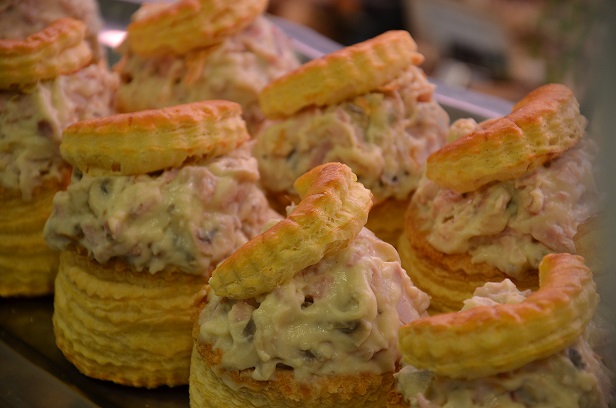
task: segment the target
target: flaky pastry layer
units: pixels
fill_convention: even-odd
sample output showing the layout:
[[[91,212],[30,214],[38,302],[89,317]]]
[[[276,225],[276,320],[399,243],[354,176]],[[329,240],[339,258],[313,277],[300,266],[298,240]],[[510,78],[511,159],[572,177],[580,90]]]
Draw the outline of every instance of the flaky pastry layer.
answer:
[[[267,5],[267,0],[236,0],[232,2],[224,0],[182,0],[171,3],[156,3],[143,5],[134,16],[133,21],[127,28],[129,46],[136,53],[143,56],[160,55],[169,53],[179,55],[184,54],[190,51],[219,43],[226,37],[238,32],[258,16],[263,13]]]
[[[295,381],[292,370],[281,368],[277,370],[272,380],[258,381],[249,376],[251,370],[237,371],[229,371],[216,366],[221,357],[220,350],[213,350],[210,344],[199,344],[194,347],[192,354],[190,380],[189,384],[190,402],[192,407],[223,407],[235,408],[254,407],[289,408],[299,406],[309,408],[386,407],[386,401],[395,395],[393,373],[376,374],[362,373],[355,375],[337,375],[313,378],[310,382]]]
[[[195,160],[220,155],[233,150],[250,138],[244,121],[241,117],[241,107],[236,103],[227,101],[209,100],[153,110],[149,110],[132,113],[117,114],[78,122],[67,127],[64,131],[60,151],[65,160],[83,172],[93,175],[130,175],[143,174],[180,166],[189,160]]]
[[[423,56],[416,52],[417,48],[416,44],[407,31],[390,31],[371,39],[342,49],[306,63],[295,70],[273,81],[263,89],[259,97],[261,108],[267,117],[274,118],[289,116],[306,107],[332,105],[380,87],[391,81],[405,68],[412,64],[417,65],[423,61]]]
[[[416,320],[402,327],[399,333],[399,346],[405,362],[418,368],[426,369],[447,377],[471,379],[510,371],[565,349],[579,338],[592,318],[599,300],[592,274],[586,266],[582,257],[568,254],[547,254],[539,266],[540,288],[520,303],[473,307],[464,311],[442,314]]]
[[[514,179],[528,173],[552,159],[557,157],[575,145],[585,133],[586,119],[581,115],[578,102],[570,89],[561,84],[549,84],[536,89],[516,104],[509,115],[489,122],[486,127],[466,135],[446,145],[428,157],[426,172],[427,177],[441,186],[463,193],[475,190],[489,183]]]
[[[33,296],[52,294],[58,266],[58,252],[49,248],[43,237],[43,229],[46,221],[52,211],[54,194],[62,187],[54,183],[50,183],[37,190],[30,201],[24,201],[19,193],[10,190],[0,191],[0,199],[2,206],[0,213],[0,296]]]
[[[7,89],[20,88],[38,81],[72,73],[88,65],[92,60],[93,54],[85,39],[86,28],[83,22],[67,17],[56,20],[43,30],[29,36],[25,40],[7,39],[0,39],[0,89]]]
[[[347,245],[359,232],[365,224],[372,204],[372,194],[361,184],[348,166],[340,163],[327,163],[316,167],[296,180],[294,186],[301,198],[300,202],[286,218],[242,246],[232,255],[220,264],[213,273],[209,283],[217,295],[242,299],[249,298],[268,292],[306,267],[315,264],[328,252]]]
[[[55,285],[53,324],[57,344],[68,360],[87,376],[130,386],[151,388],[165,385],[172,386],[186,384],[188,380],[191,348],[192,307],[195,295],[205,283],[204,278],[170,270],[152,274],[134,271],[130,266],[117,259],[102,266],[75,250],[61,252],[59,270]]]

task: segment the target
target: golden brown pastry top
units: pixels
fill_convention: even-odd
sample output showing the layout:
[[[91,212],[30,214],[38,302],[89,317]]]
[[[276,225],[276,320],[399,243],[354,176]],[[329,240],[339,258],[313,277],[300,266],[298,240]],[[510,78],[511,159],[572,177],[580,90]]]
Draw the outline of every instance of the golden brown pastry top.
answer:
[[[65,160],[83,172],[93,175],[128,175],[143,174],[180,166],[187,161],[224,154],[236,148],[250,138],[241,115],[241,107],[236,103],[228,101],[210,100],[159,109],[106,116],[74,123],[64,130],[60,151]]]
[[[471,379],[511,371],[531,362],[559,352],[574,343],[581,335],[592,318],[599,300],[592,274],[581,256],[566,254],[550,254],[545,256],[539,267],[540,288],[520,303],[489,306],[480,306],[459,312],[446,313],[416,320],[401,328],[399,335],[399,346],[406,362],[418,368],[424,368],[447,377]]]
[[[332,105],[381,87],[394,79],[405,68],[413,64],[417,65],[423,61],[423,56],[416,52],[417,46],[407,31],[390,31],[371,39],[342,49],[306,63],[295,70],[271,82],[260,94],[260,104],[265,116],[272,118],[289,116],[306,107]]]
[[[263,13],[267,5],[267,0],[181,0],[171,3],[151,3],[142,5],[133,17],[133,21],[127,27],[127,40],[132,51],[143,56],[170,54],[180,55],[196,49],[213,45],[218,43],[228,36],[240,31],[258,16]]]
[[[18,89],[38,81],[72,73],[88,65],[92,59],[92,51],[85,40],[86,28],[83,22],[68,17],[56,20],[44,29],[22,40],[12,39],[0,39],[0,89]]]
[[[427,177],[443,187],[462,193],[475,190],[491,182],[508,180],[520,177],[563,153],[575,145],[585,132],[586,120],[580,113],[578,102],[570,89],[561,84],[550,84],[537,88],[515,105],[511,113],[504,117],[490,122],[486,127],[462,137],[433,153],[427,160]]]
[[[349,167],[340,163],[327,163],[316,167],[297,179],[294,186],[301,198],[300,202],[287,217],[241,247],[231,256],[221,263],[213,273],[209,283],[217,295],[242,299],[249,298],[268,292],[303,269],[320,261],[327,252],[346,246],[356,236],[366,223],[368,214],[372,204],[372,194],[358,180]]]

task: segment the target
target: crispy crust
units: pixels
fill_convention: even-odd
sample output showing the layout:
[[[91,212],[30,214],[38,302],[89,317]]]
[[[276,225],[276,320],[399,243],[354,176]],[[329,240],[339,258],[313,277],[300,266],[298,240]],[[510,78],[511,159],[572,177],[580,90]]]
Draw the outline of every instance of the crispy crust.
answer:
[[[26,201],[22,199],[20,191],[14,190],[0,189],[0,199],[2,209],[0,213],[0,296],[34,296],[45,295],[53,293],[54,281],[58,267],[58,252],[49,248],[44,240],[42,232],[47,219],[52,212],[54,195],[68,184],[68,176],[63,183],[50,181],[35,190],[31,200]]]
[[[196,344],[193,350],[189,388],[191,407],[262,407],[281,408],[301,406],[307,408],[350,407],[385,407],[388,399],[392,400],[395,393],[393,372],[379,374],[360,373],[356,375],[317,377],[305,383],[299,382],[294,379],[292,370],[277,368],[273,378],[267,381],[258,381],[251,378],[251,369],[240,371],[229,371],[217,366],[221,358],[221,350],[213,350],[211,344]]]
[[[128,175],[143,174],[180,166],[187,161],[224,154],[235,149],[250,138],[241,115],[241,107],[236,102],[209,100],[154,110],[112,115],[74,123],[64,130],[60,151],[65,160],[85,173],[96,175]]]
[[[217,295],[244,299],[268,292],[306,267],[315,264],[328,252],[347,245],[359,232],[365,224],[372,204],[372,194],[361,184],[348,166],[340,163],[327,163],[316,167],[297,179],[294,186],[302,200],[286,218],[245,244],[218,266],[213,273],[209,283]]]
[[[188,380],[191,348],[191,313],[195,295],[206,282],[203,277],[181,273],[170,269],[154,274],[136,271],[120,260],[111,261],[104,266],[90,260],[81,248],[61,252],[59,270],[55,285],[53,324],[57,345],[71,363],[87,376],[130,386],[151,388],[165,385],[172,386],[186,384]]]
[[[439,263],[422,254],[410,244],[408,237],[404,232],[400,237],[397,247],[401,260],[401,264],[415,285],[430,296],[430,304],[429,313],[436,314],[460,310],[465,300],[471,297],[475,289],[490,281],[497,282],[505,278],[501,275],[489,277],[481,274],[467,274],[463,269],[449,270]]]
[[[565,349],[578,339],[592,318],[599,300],[591,272],[585,265],[582,257],[568,254],[547,254],[539,266],[540,288],[520,303],[476,307],[460,312],[455,312],[418,319],[402,327],[399,333],[399,346],[406,362],[416,367],[431,370],[437,374],[449,377],[470,379],[507,372]]]
[[[408,206],[410,201],[410,197],[406,200],[398,200],[391,198],[373,206],[370,210],[368,218],[365,227],[371,230],[378,237],[396,247],[404,225],[404,215]],[[271,207],[280,214],[286,214],[286,207],[294,203],[299,202],[299,197],[289,193],[282,193],[266,192],[267,197]]]
[[[92,52],[85,39],[86,28],[83,22],[67,17],[56,20],[46,28],[22,40],[8,39],[0,39],[0,89],[11,89],[20,88],[38,81],[72,73],[86,66],[91,62],[93,57]]]
[[[466,135],[436,151],[427,160],[427,177],[442,186],[462,193],[472,191],[491,182],[509,180],[522,176],[573,147],[584,134],[586,123],[586,119],[580,114],[578,102],[570,89],[560,84],[550,84],[538,88],[530,93],[514,106],[512,113],[504,117],[489,123],[486,128]]]
[[[143,5],[133,17],[133,22],[127,26],[129,47],[136,53],[143,56],[163,55],[168,53],[180,55],[196,49],[213,45],[221,41],[228,36],[238,32],[266,10],[267,0],[236,0],[232,2],[224,0],[182,0],[169,4],[158,3]]]
[[[416,52],[417,46],[407,31],[390,31],[371,39],[339,50],[320,58],[308,62],[297,69],[273,81],[263,89],[259,97],[261,107],[265,115],[270,118],[278,118],[292,115],[305,107],[332,105],[362,94],[386,84],[395,78],[403,69],[412,64],[420,64],[424,58]]]
[[[404,231],[400,238],[397,247],[400,254],[402,265],[416,286],[431,296],[430,309],[431,313],[438,313],[456,311],[462,309],[463,301],[472,297],[475,289],[483,285],[487,282],[499,282],[506,278],[510,279],[521,289],[534,289],[538,287],[538,279],[536,273],[527,273],[523,279],[515,279],[505,274],[497,268],[486,263],[474,263],[470,254],[448,254],[438,251],[427,242],[428,231],[422,231],[412,201],[405,216]]]

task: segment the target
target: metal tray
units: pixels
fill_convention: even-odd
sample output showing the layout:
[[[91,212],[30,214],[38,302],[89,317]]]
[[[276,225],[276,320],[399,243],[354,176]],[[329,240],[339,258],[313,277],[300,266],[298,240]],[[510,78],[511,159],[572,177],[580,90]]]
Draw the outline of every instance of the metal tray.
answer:
[[[188,386],[164,387],[150,390],[127,387],[89,378],[79,373],[75,367],[66,360],[55,344],[51,320],[53,309],[53,296],[36,298],[16,298],[0,299],[0,407],[10,408],[67,407],[77,408],[106,407],[138,407],[185,408],[189,406]],[[436,98],[453,119],[464,117],[472,117],[479,121],[509,113],[513,103],[501,99],[437,83]],[[295,48],[302,59],[311,59],[341,48],[338,44],[304,27],[276,17],[269,16],[274,22],[293,38]],[[133,12],[139,7],[139,1],[101,0],[100,6],[106,24],[100,38],[103,43],[110,46],[118,41]],[[111,65],[117,60],[117,55],[109,48],[109,58]]]

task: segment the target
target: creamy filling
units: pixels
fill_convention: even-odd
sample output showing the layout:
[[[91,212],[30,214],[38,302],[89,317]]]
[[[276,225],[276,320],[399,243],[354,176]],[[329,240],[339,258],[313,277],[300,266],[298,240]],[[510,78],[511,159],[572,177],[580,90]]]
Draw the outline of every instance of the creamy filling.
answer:
[[[290,280],[278,286],[271,292],[253,299],[239,300],[218,297],[210,290],[206,305],[199,316],[200,335],[199,340],[223,351],[221,367],[230,370],[254,369],[250,375],[257,380],[270,380],[277,369],[292,369],[296,379],[307,380],[313,375],[357,374],[363,372],[378,374],[394,370],[400,356],[396,346],[398,329],[401,325],[425,315],[429,301],[428,296],[414,286],[400,265],[399,257],[392,246],[379,240],[368,229],[363,229],[355,240],[339,252],[327,254],[320,262],[301,271]]]
[[[461,194],[441,187],[424,177],[414,196],[414,203],[422,231],[428,231],[427,240],[434,248],[448,254],[469,253],[475,263],[485,262],[514,277],[519,277],[527,270],[536,268],[545,255],[552,252],[576,253],[573,238],[580,223],[598,210],[599,198],[594,177],[593,162],[595,144],[588,139],[582,139],[577,145],[549,163],[518,179],[491,184],[469,193]]]
[[[258,233],[266,221],[275,216],[262,192],[257,187],[258,175],[256,162],[245,145],[230,154],[185,167],[165,171],[158,175],[93,177],[74,171],[72,180],[66,192],[58,192],[54,199],[54,209],[45,226],[44,235],[49,247],[62,250],[73,244],[79,244],[97,261],[102,264],[113,258],[123,259],[137,269],[154,273],[168,266],[177,268],[183,272],[208,276],[217,264]]]
[[[273,192],[294,193],[293,182],[311,168],[326,162],[342,162],[350,166],[363,184],[372,191],[378,203],[388,198],[405,199],[416,188],[428,155],[444,145],[448,131],[448,116],[432,97],[434,87],[427,80],[420,68],[412,66],[392,82],[382,88],[332,106],[308,109],[284,120],[269,122],[258,136],[254,151],[265,188]]]
[[[608,408],[610,384],[609,374],[597,355],[593,351],[587,340],[582,337],[576,344],[550,357],[530,363],[514,371],[472,380],[458,380],[439,376],[427,370],[420,370],[410,366],[405,366],[395,375],[397,383],[396,388],[404,397],[410,407],[429,408],[490,408],[494,407],[505,408]],[[528,292],[519,292],[508,279],[500,283],[491,283],[477,290],[474,297],[465,302],[465,309],[485,305],[518,303],[524,300]]]
[[[155,108],[207,99],[222,99],[234,101],[242,105],[244,116],[251,130],[264,119],[258,104],[258,94],[270,81],[298,66],[299,62],[293,51],[290,40],[276,27],[264,17],[260,17],[239,33],[228,38],[219,45],[191,52],[181,57],[167,56],[144,58],[134,54],[124,46],[119,49],[125,56],[116,68],[120,73],[122,81],[118,94],[120,105],[129,110],[138,110]]]
[[[112,113],[113,95],[117,85],[117,77],[108,71],[102,63],[91,65],[71,75],[60,76],[51,80],[41,81],[22,91],[0,91],[0,187],[21,191],[22,197],[26,200],[30,199],[34,189],[49,180],[61,181],[66,165],[60,155],[59,148],[63,128],[71,123],[81,120],[106,115]]]

